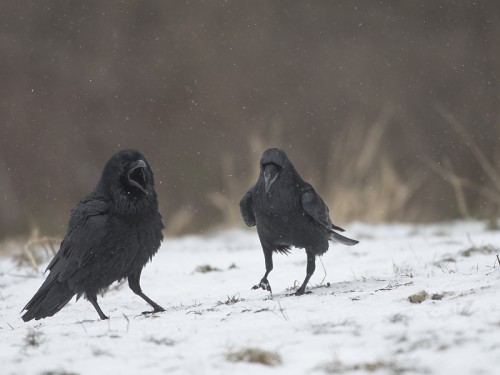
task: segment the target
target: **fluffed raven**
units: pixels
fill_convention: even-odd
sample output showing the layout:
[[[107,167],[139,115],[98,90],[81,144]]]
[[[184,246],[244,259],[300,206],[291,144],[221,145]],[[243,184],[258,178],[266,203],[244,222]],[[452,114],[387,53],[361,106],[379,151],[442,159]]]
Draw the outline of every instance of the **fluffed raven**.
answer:
[[[295,294],[300,295],[304,294],[308,281],[315,271],[315,256],[324,254],[329,248],[328,239],[348,245],[356,245],[358,241],[350,239],[339,234],[333,230],[344,231],[343,229],[332,224],[328,208],[312,186],[303,180],[295,169],[284,151],[273,147],[264,152],[260,161],[260,174],[258,180],[243,197],[240,202],[240,209],[244,222],[249,226],[257,225],[257,230],[263,250],[265,259],[266,271],[259,284],[255,285],[252,289],[262,288],[271,292],[271,287],[267,278],[273,267],[272,255],[274,251],[287,254],[292,246],[305,249],[307,256],[307,266],[305,280]]]
[[[142,292],[140,285],[140,278],[142,269],[158,250],[163,239],[162,230],[164,226],[159,212],[152,171],[144,156],[135,150],[122,150],[111,157],[105,166],[98,184],[92,192],[78,203],[71,213],[67,232],[56,255],[47,267],[50,273],[40,288],[24,308],[26,312],[22,317],[23,321],[36,320],[52,316],[64,307],[76,293],[77,301],[83,294],[93,306],[101,319],[107,319],[97,302],[97,294],[102,294],[113,282],[126,278],[132,291],[153,307],[153,312],[160,312],[165,310]]]

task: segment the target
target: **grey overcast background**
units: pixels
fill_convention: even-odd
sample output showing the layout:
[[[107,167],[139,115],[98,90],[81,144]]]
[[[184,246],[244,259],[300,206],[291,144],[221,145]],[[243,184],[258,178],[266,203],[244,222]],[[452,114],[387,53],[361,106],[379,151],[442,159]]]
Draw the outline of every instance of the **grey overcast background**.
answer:
[[[283,147],[299,171],[325,199],[337,224],[342,225],[352,220],[421,222],[470,217],[496,220],[500,210],[500,94],[498,80],[500,69],[500,3],[496,1],[473,2],[465,1],[202,1],[24,1],[3,0],[0,4],[0,238],[31,233],[35,228],[48,235],[63,235],[72,206],[95,186],[106,159],[121,148],[135,148],[147,155],[155,173],[161,211],[170,234],[204,233],[217,227],[242,224],[237,204],[256,177],[260,153],[269,146]]]

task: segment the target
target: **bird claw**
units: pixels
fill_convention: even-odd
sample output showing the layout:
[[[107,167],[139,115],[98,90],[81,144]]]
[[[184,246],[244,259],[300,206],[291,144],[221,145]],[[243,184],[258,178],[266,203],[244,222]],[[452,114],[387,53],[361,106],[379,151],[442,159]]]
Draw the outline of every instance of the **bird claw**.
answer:
[[[160,309],[155,309],[151,311],[144,311],[143,310],[142,315],[151,315],[157,313],[163,312],[166,310],[162,308]]]
[[[312,294],[312,291],[306,291],[300,289],[300,288],[294,293],[288,294],[288,296],[300,296],[306,294]]]
[[[263,279],[264,280],[261,280],[259,284],[252,287],[252,290],[255,290],[261,288],[261,289],[269,291],[272,295],[272,290],[268,281]]]

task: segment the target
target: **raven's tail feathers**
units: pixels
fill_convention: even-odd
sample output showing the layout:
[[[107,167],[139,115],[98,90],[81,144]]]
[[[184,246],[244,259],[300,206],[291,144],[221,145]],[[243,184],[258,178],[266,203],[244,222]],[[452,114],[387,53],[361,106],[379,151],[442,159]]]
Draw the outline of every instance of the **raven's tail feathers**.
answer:
[[[62,283],[53,279],[51,280],[47,279],[33,297],[24,308],[26,312],[21,318],[26,322],[33,319],[37,320],[52,316],[63,308],[71,299],[76,294],[69,289],[67,283]]]
[[[330,236],[329,239],[333,241],[341,243],[345,245],[351,246],[356,244],[360,242],[359,241],[348,238],[333,231],[332,231]]]
[[[343,232],[345,231],[344,229],[333,224],[332,225],[332,229],[335,230]]]

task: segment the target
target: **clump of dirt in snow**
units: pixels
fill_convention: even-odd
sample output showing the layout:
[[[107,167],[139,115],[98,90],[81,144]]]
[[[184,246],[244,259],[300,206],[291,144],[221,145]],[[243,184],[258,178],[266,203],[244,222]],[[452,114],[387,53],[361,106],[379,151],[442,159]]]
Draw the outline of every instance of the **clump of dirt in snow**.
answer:
[[[426,291],[422,291],[420,292],[409,296],[408,299],[411,303],[421,303],[427,299],[428,298],[428,294]]]
[[[451,292],[443,292],[439,293],[436,293],[432,294],[431,299],[437,301],[442,300],[444,297],[453,295],[453,293]]]
[[[204,273],[213,272],[219,272],[222,270],[220,269],[212,266],[208,264],[203,264],[205,265],[201,265],[197,266],[194,272]]]
[[[422,291],[420,292],[409,296],[408,299],[411,303],[421,303],[430,297],[431,300],[435,301],[439,301],[448,296],[452,295],[454,293],[449,292],[433,293],[433,294],[429,296],[429,295],[426,291]]]

